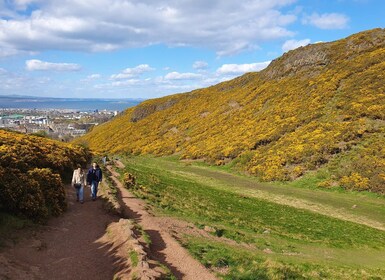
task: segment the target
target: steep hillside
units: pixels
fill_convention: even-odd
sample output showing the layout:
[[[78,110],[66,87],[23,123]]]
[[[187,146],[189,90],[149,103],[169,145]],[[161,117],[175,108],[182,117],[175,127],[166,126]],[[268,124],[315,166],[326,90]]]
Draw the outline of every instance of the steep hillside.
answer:
[[[293,180],[308,171],[327,166],[332,173],[330,180],[323,182],[324,186],[339,184],[352,189],[368,189],[378,192],[385,192],[385,33],[385,29],[376,29],[357,34],[335,42],[314,44],[291,51],[276,59],[263,72],[249,73],[235,79],[211,87],[190,92],[147,101],[127,111],[112,121],[97,127],[93,131],[77,141],[89,143],[90,148],[104,152],[167,155],[176,153],[185,159],[203,159],[214,164],[225,164],[230,162],[233,166],[257,176],[264,180]]]
[[[62,178],[71,173],[76,164],[86,165],[90,158],[90,154],[86,149],[79,146],[75,146],[40,137],[0,130],[0,210],[14,214],[19,214],[38,221],[44,221],[48,216],[60,214],[66,207],[64,188],[62,182]]]

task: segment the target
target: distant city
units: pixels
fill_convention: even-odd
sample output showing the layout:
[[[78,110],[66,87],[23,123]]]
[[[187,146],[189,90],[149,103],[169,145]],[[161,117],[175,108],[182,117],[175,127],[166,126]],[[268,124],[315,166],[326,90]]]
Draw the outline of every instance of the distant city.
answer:
[[[24,133],[41,135],[67,142],[76,137],[82,136],[95,126],[107,121],[114,117],[127,108],[137,105],[144,100],[136,99],[76,99],[54,98],[48,98],[16,96],[0,96],[0,128],[7,129]]]

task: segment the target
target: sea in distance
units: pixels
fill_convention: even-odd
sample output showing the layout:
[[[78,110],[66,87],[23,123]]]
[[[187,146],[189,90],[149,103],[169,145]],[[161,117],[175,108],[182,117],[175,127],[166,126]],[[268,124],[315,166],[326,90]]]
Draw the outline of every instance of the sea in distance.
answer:
[[[0,108],[5,109],[5,108],[20,109],[35,109],[39,110],[60,109],[65,109],[81,111],[93,111],[97,110],[102,111],[102,110],[115,111],[122,111],[127,108],[135,106],[145,100],[143,99],[111,99],[105,98],[101,99],[91,98],[52,98],[46,97],[14,96],[0,96]]]

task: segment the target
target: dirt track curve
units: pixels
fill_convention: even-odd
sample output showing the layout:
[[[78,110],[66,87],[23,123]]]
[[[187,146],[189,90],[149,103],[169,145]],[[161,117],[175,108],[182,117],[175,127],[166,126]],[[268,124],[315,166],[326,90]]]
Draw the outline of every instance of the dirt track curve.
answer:
[[[146,203],[142,200],[137,198],[126,189],[118,179],[118,175],[111,166],[107,166],[112,175],[112,178],[118,187],[120,194],[120,198],[122,202],[123,210],[126,217],[134,220],[142,226],[145,231],[150,237],[152,242],[151,249],[149,253],[150,258],[154,259],[167,266],[178,279],[193,280],[204,280],[217,279],[214,275],[207,270],[203,265],[196,260],[172,237],[172,233],[170,231],[170,225],[179,223],[177,221],[169,218],[161,217],[155,217],[146,211]],[[122,168],[125,166],[119,161],[115,163],[118,168]]]

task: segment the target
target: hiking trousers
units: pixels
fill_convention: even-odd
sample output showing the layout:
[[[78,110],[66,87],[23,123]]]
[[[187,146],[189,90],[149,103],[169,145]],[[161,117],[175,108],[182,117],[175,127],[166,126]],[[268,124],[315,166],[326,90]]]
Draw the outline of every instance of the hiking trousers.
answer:
[[[82,202],[84,198],[84,188],[83,183],[80,188],[75,188],[76,192],[77,201],[78,200]]]
[[[92,199],[96,199],[98,190],[98,186],[99,182],[97,181],[92,181],[91,186],[91,195]]]

